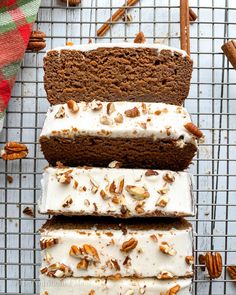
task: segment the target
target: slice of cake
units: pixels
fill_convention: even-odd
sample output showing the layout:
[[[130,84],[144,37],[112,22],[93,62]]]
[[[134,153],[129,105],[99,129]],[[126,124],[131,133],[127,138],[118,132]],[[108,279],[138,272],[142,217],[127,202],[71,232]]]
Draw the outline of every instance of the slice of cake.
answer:
[[[144,294],[147,295],[192,295],[192,279],[186,279],[166,280],[162,281],[155,279],[151,278],[139,279],[130,279],[110,280],[98,278],[68,278],[64,280],[60,280],[52,278],[47,277],[42,275],[40,278],[40,283],[41,295],[76,295],[80,294],[85,295],[140,295]]]
[[[182,50],[158,44],[107,43],[101,43],[99,44],[89,44],[74,46],[66,46],[48,51],[44,59],[44,68],[45,72],[44,79],[48,100],[52,104],[64,103],[72,99],[78,102],[83,101],[90,102],[94,99],[98,99],[104,101],[131,101],[162,102],[178,105],[182,105],[184,100],[188,95],[192,70],[192,61],[188,55]]]
[[[161,103],[151,103],[117,102],[111,103],[95,101],[88,103],[77,103],[69,100],[68,104],[56,105],[50,108],[47,115],[40,138],[41,147],[45,157],[51,165],[55,165],[57,161],[61,161],[64,165],[73,166],[83,165],[107,167],[109,163],[115,160],[121,162],[124,167],[133,168],[168,169],[175,171],[181,171],[188,167],[197,150],[196,138],[202,136],[202,132],[192,123],[190,117],[185,108]]]
[[[168,279],[180,277],[192,277],[193,273],[193,241],[191,224],[184,220],[180,219],[149,219],[148,222],[142,219],[130,219],[129,222],[116,220],[102,217],[96,218],[75,218],[55,217],[45,223],[41,230],[41,235],[40,244],[42,251],[42,262],[41,275],[57,278],[74,277],[98,277],[118,279],[122,277],[137,278],[147,278]]]
[[[166,170],[152,170],[132,169],[92,168],[87,167],[77,168],[54,168],[50,167],[45,169],[42,180],[42,195],[39,201],[39,211],[44,214],[67,215],[94,215],[122,217],[147,216],[166,216],[170,217],[181,216],[194,216],[194,204],[192,192],[192,179],[189,173],[183,172],[174,172]]]

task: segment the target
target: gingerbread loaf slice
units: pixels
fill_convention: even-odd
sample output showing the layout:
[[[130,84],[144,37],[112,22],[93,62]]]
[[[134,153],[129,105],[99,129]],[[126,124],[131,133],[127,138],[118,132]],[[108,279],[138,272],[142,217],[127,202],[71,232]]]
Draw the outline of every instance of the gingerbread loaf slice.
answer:
[[[166,170],[159,170],[100,168],[91,168],[87,167],[75,168],[66,167],[62,168],[55,168],[49,167],[44,170],[42,181],[42,195],[39,201],[39,210],[42,214],[65,215],[90,215],[109,216],[126,218],[137,216],[145,217],[156,216],[160,217],[193,216],[195,212],[192,191],[192,179],[189,173],[185,172],[174,172]]]
[[[63,280],[52,278],[47,277],[42,275],[40,278],[40,283],[41,295],[76,295],[80,294],[87,295],[142,295],[142,294],[149,295],[175,295],[173,294],[182,295],[192,295],[192,281],[193,280],[189,279],[163,280],[163,281],[152,278],[137,279],[133,279],[125,278],[126,279],[113,280],[98,278],[68,278]]]
[[[58,216],[48,220],[41,230],[41,235],[40,244],[42,251],[42,261],[41,274],[48,277],[61,278],[71,277],[80,278],[98,277],[107,278],[149,278],[166,279],[192,277],[193,273],[193,240],[191,224],[183,219],[146,219],[135,218],[128,221],[111,218],[97,217],[99,218],[87,217],[68,217]]]
[[[203,135],[192,122],[189,115],[183,107],[164,104],[162,103],[151,103],[117,102],[111,103],[94,101],[90,103],[79,103],[71,102],[67,104],[53,106],[49,109],[40,138],[41,147],[45,157],[51,165],[56,165],[56,161],[61,161],[65,165],[74,167],[83,165],[90,166],[107,167],[109,163],[115,160],[121,162],[124,168],[137,168],[166,169],[176,171],[180,171],[186,169],[189,165],[197,150],[196,138]]]
[[[44,59],[44,81],[48,99],[51,104],[57,104],[64,103],[71,99],[78,102],[83,101],[90,102],[94,99],[98,99],[102,101],[132,101],[161,102],[178,105],[182,105],[188,95],[192,70],[192,61],[188,55],[182,50],[158,44],[116,43],[101,43],[99,44],[89,44],[74,46],[66,46],[48,51]]]

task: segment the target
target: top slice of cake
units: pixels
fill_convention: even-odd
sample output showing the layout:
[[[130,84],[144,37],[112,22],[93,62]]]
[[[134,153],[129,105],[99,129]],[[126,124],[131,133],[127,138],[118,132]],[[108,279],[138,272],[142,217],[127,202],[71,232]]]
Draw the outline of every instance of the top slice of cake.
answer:
[[[45,72],[44,79],[48,100],[52,104],[64,103],[71,99],[77,102],[84,101],[89,102],[95,99],[103,101],[129,101],[162,102],[177,105],[182,105],[189,92],[190,81],[192,72],[192,61],[185,51],[159,44],[148,44],[124,43],[111,43],[89,44],[62,47],[48,51],[44,59],[44,68]]]

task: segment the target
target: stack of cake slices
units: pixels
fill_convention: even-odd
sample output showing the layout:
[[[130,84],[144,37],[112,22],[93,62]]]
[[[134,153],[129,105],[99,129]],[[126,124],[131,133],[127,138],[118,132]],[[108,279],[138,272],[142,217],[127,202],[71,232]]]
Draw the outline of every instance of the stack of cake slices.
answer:
[[[42,193],[39,203],[39,213],[55,215],[41,227],[40,247],[42,251],[41,284],[41,295],[103,295],[141,295],[190,295],[192,288],[193,264],[193,236],[191,224],[183,218],[195,214],[191,175],[184,170],[189,166],[197,150],[197,139],[202,137],[202,132],[193,124],[187,110],[181,106],[188,94],[192,70],[192,62],[189,56],[183,51],[158,44],[104,43],[73,46],[68,46],[49,51],[44,58],[45,87],[50,105],[40,138],[41,148],[50,166],[45,168],[42,179]]]

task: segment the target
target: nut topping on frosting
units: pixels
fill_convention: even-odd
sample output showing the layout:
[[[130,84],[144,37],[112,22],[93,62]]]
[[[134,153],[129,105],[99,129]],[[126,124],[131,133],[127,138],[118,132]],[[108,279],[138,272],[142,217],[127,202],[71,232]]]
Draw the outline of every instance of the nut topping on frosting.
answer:
[[[95,295],[95,291],[94,290],[90,290],[89,294],[87,295]]]
[[[91,109],[95,111],[101,110],[103,106],[101,102],[97,100],[94,100],[89,104]]]
[[[154,242],[158,242],[157,236],[154,234],[153,233],[150,237]]]
[[[122,163],[117,161],[113,161],[109,163],[108,167],[111,168],[120,168],[122,165]]]
[[[72,170],[71,169],[63,172],[56,173],[56,177],[59,183],[64,184],[70,184],[72,176],[71,175]]]
[[[49,237],[45,237],[40,239],[40,244],[41,250],[43,250],[51,247],[59,243],[59,240],[57,238]]]
[[[145,172],[145,176],[148,176],[146,177],[151,176],[158,175],[158,172],[150,169]]]
[[[160,197],[156,203],[156,206],[159,206],[164,208],[165,206],[166,208],[166,204],[167,205],[169,200],[167,196],[164,195],[160,196]]]
[[[73,100],[69,100],[68,102],[67,100],[67,105],[69,109],[72,113],[77,113],[79,110],[78,104]]]
[[[140,116],[140,112],[137,107],[135,107],[132,109],[126,110],[125,113],[126,116],[132,118]]]
[[[144,208],[143,207],[145,204],[145,202],[138,202],[138,203],[135,208],[135,211],[139,214],[141,214],[145,212]]]
[[[70,250],[69,255],[80,259],[82,258],[87,260],[88,261],[99,262],[100,260],[97,250],[91,245],[87,244],[82,245],[84,246],[78,248],[77,246],[73,245],[72,245]]]
[[[158,274],[157,278],[160,279],[170,279],[174,277],[174,276],[171,272],[167,271],[162,271]]]
[[[164,187],[160,189],[157,191],[160,195],[165,195],[169,190],[169,188],[168,187]]]
[[[161,292],[160,295],[176,295],[180,290],[181,289],[179,285],[177,285],[173,287],[166,292]]]
[[[73,200],[71,196],[68,196],[64,201],[62,205],[63,208],[69,208],[70,206],[73,202]]]
[[[40,270],[42,274],[45,274],[50,277],[62,278],[67,277],[71,277],[73,274],[73,272],[70,267],[65,265],[66,264],[60,263],[59,262],[54,264],[53,264],[48,267],[44,267],[44,268]]]
[[[107,117],[108,116],[102,116],[100,119],[100,123],[104,125],[112,125],[113,124],[113,120],[112,119]]]
[[[77,269],[81,269],[86,270],[88,269],[88,266],[89,262],[85,259],[81,259],[81,260],[77,265]]]
[[[171,256],[177,255],[176,254],[177,252],[172,248],[174,247],[172,247],[166,242],[162,242],[159,248],[162,253],[167,254]]]
[[[123,115],[120,113],[118,113],[115,117],[114,119],[116,123],[123,123]]]
[[[129,290],[125,292],[124,295],[134,295],[134,291],[133,290]]]
[[[116,259],[111,259],[110,261],[112,266],[116,271],[120,271],[120,267],[119,264]]]
[[[94,193],[95,194],[98,190],[99,186],[92,176],[90,175],[89,174],[90,181],[92,185],[92,190],[91,188],[92,193]]]
[[[107,114],[110,115],[115,111],[115,106],[113,102],[109,102],[107,105]]]
[[[124,252],[128,252],[132,250],[137,246],[138,242],[136,239],[132,238],[130,240],[126,241],[122,244],[122,246],[120,250]]]
[[[46,250],[45,255],[43,260],[47,262],[49,265],[52,259],[53,259],[52,255],[48,252]]]
[[[150,195],[148,191],[143,187],[141,187],[130,185],[126,185],[125,190],[126,188],[126,190],[134,199],[138,200],[142,200],[148,198]]]
[[[61,119],[65,117],[65,110],[63,106],[61,106],[58,111],[55,115],[56,120],[57,119]]]
[[[186,255],[185,260],[188,265],[193,265],[194,263],[194,257],[192,256],[187,256]]]
[[[168,183],[173,183],[175,181],[175,177],[174,177],[173,173],[169,172],[167,173],[163,176],[163,180],[167,182]]]

